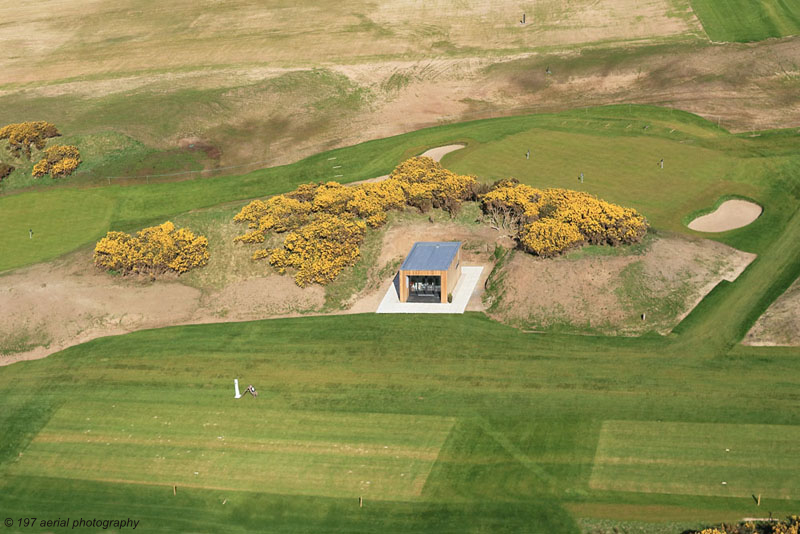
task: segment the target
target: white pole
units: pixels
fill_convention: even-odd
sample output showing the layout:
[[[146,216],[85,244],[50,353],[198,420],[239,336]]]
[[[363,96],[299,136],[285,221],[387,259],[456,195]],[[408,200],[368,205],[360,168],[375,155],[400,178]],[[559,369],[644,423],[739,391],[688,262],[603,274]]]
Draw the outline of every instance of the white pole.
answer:
[[[238,379],[234,379],[235,387],[235,397],[236,399],[241,398],[241,395],[239,391]]]

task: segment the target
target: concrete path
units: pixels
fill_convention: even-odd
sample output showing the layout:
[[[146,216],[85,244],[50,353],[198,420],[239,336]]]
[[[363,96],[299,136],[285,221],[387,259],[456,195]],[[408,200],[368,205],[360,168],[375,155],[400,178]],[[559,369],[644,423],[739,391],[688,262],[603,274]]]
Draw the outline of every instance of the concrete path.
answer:
[[[475,289],[483,269],[479,266],[462,266],[459,280],[453,292],[453,303],[400,303],[394,283],[390,284],[386,294],[375,313],[441,313],[460,314],[464,313],[466,306]]]

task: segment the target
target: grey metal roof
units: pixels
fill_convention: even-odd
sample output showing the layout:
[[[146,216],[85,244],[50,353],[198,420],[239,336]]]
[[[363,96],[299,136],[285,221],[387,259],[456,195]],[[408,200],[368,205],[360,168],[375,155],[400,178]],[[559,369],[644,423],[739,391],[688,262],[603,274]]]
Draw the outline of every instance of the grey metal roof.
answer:
[[[461,245],[461,242],[416,242],[412,248],[409,254],[400,268],[402,270],[448,270],[452,261]]]

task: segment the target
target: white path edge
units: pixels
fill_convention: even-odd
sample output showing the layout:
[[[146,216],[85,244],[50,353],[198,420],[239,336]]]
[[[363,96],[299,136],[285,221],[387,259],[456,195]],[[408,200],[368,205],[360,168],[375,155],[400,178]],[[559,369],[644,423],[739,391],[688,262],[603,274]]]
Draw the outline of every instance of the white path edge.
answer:
[[[483,270],[482,266],[461,266],[461,274],[454,290],[452,303],[400,303],[393,281],[390,285],[376,312],[377,313],[438,313],[463,314],[468,303],[474,291]]]

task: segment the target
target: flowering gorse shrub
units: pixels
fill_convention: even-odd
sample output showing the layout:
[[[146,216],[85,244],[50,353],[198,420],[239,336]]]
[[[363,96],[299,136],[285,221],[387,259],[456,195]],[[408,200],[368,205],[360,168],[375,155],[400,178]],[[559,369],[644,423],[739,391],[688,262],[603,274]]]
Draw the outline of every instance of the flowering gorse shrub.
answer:
[[[48,174],[55,178],[68,176],[77,169],[81,162],[79,151],[77,147],[69,145],[53,145],[45,150],[44,158],[34,165],[32,173],[33,177],[38,177]]]
[[[699,531],[691,531],[697,534],[800,534],[800,516],[794,515],[782,521],[747,521],[736,524],[724,524],[714,527],[706,528]]]
[[[366,224],[349,214],[342,215],[321,213],[313,221],[299,229],[288,233],[282,246],[268,251],[261,249],[254,254],[254,260],[269,256],[269,261],[282,274],[290,267],[296,268],[295,281],[301,288],[311,283],[326,284],[334,280],[344,268],[354,264],[360,256],[359,246],[365,237]]]
[[[422,211],[426,211],[431,207],[443,209],[453,214],[459,210],[461,202],[475,197],[474,192],[478,182],[474,176],[459,175],[442,167],[438,162],[428,157],[415,157],[407,160],[397,166],[391,174],[389,179],[398,182],[405,195],[407,204],[416,207]]]
[[[168,221],[160,225],[143,229],[134,236],[123,232],[111,231],[96,244],[93,260],[96,266],[105,270],[112,270],[123,274],[136,273],[155,275],[170,271],[182,273],[206,264],[209,258],[207,238],[200,236],[196,236],[187,228],[175,229],[174,224]]]
[[[402,209],[406,204],[423,210],[438,206],[454,214],[462,201],[474,197],[474,189],[477,183],[474,177],[457,175],[443,168],[431,158],[411,158],[398,166],[385,181],[348,186],[333,182],[301,185],[292,192],[249,203],[234,218],[234,222],[247,223],[249,231],[235,238],[238,243],[263,243],[268,232],[287,233],[281,248],[255,250],[253,259],[267,259],[282,274],[289,268],[296,268],[295,281],[301,287],[311,283],[328,284],[346,267],[354,264],[360,256],[359,247],[365,238],[367,226],[376,228],[386,223],[388,210]]]
[[[522,248],[536,255],[550,257],[586,243],[599,245],[606,244],[614,246],[639,242],[647,231],[647,220],[636,211],[603,201],[587,193],[563,189],[537,189],[509,179],[497,183],[493,189],[480,197],[482,210],[493,226],[507,229],[517,237]]]
[[[44,148],[48,139],[61,135],[54,124],[44,121],[33,121],[20,123],[10,124],[0,128],[0,140],[4,139],[8,140],[8,149],[15,157],[24,156],[28,161],[31,157],[32,145],[40,151]]]
[[[544,257],[551,257],[586,243],[586,239],[574,225],[552,218],[546,218],[532,222],[524,227],[519,238],[523,249],[536,255]]]

